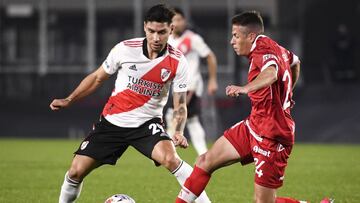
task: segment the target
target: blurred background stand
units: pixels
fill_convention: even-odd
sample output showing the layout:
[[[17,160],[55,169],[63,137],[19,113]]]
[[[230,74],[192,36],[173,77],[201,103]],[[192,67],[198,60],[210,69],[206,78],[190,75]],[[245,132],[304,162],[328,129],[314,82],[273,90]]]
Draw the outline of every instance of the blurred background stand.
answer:
[[[94,94],[70,108],[60,112],[50,112],[49,104],[53,98],[65,97],[78,85],[82,78],[95,69],[101,64],[113,46],[124,39],[143,36],[143,14],[146,9],[157,3],[166,3],[172,6],[181,7],[189,18],[192,29],[201,34],[217,56],[219,65],[218,71],[219,89],[215,97],[204,96],[202,118],[209,140],[213,140],[222,134],[224,130],[248,115],[250,108],[249,100],[244,96],[237,99],[230,99],[225,96],[224,89],[229,84],[245,84],[249,65],[247,60],[236,56],[230,44],[231,34],[230,20],[233,15],[245,10],[259,10],[264,18],[266,35],[270,36],[300,57],[302,65],[301,78],[295,92],[296,105],[292,112],[297,123],[297,140],[303,142],[329,142],[360,143],[360,128],[358,124],[360,117],[359,75],[360,68],[355,59],[360,58],[360,51],[356,36],[360,36],[360,28],[356,19],[360,19],[360,2],[353,0],[336,1],[318,0],[250,0],[195,0],[170,0],[166,1],[140,0],[0,0],[0,126],[2,130],[0,137],[56,137],[73,138],[85,136],[99,116],[105,103],[113,88],[114,76]],[[207,69],[204,62],[201,69],[203,74],[207,76]]]

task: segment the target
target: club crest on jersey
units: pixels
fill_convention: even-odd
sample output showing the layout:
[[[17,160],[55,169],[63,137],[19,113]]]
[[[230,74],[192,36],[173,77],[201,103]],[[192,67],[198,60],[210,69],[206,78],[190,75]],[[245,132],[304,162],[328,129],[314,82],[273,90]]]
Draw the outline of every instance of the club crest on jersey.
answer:
[[[164,82],[170,77],[171,73],[171,71],[167,69],[163,68],[161,70],[161,80]]]
[[[90,141],[85,141],[83,142],[82,143],[80,149],[83,150],[86,148],[89,142]]]

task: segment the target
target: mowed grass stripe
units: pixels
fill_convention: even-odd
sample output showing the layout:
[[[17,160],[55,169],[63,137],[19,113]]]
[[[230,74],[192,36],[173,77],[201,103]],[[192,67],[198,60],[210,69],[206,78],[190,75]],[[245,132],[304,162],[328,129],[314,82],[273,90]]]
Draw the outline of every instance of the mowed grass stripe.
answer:
[[[0,139],[0,202],[57,202],[58,197],[64,174],[71,162],[72,154],[80,144],[80,140]],[[353,203],[360,202],[360,151],[360,145],[341,145],[295,144],[286,173],[285,184],[279,191],[279,196],[290,196],[313,202],[318,202],[325,196],[332,196],[339,202],[346,202]],[[148,159],[132,148],[129,148],[115,166],[103,166],[93,172],[85,179],[85,183],[79,203],[102,203],[107,197],[117,193],[124,193],[130,195],[139,203],[168,203],[173,202],[180,188],[175,178],[163,167],[158,168]],[[239,164],[221,169],[214,174],[207,188],[207,192],[214,203],[227,203],[252,202],[253,190],[253,165],[243,167]],[[192,147],[188,149],[178,149],[180,156],[191,165],[195,162],[196,154]]]

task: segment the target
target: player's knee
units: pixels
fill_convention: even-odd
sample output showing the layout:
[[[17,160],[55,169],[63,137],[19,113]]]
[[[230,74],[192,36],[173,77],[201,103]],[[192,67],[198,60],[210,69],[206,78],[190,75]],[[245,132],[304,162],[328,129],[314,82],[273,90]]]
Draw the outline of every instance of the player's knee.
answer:
[[[254,203],[275,203],[275,196],[273,195],[258,193],[255,192],[254,197]]]
[[[165,155],[163,159],[161,164],[166,168],[170,170],[171,171],[177,168],[181,161],[180,159],[176,158],[176,156],[172,155]]]
[[[207,171],[212,171],[211,162],[211,158],[209,157],[209,153],[205,153],[201,155],[197,158],[196,165],[201,168],[206,170]]]
[[[68,177],[73,180],[78,181],[82,181],[84,177],[84,173],[83,170],[80,169],[82,168],[77,165],[73,164],[72,165],[69,170],[68,173]]]

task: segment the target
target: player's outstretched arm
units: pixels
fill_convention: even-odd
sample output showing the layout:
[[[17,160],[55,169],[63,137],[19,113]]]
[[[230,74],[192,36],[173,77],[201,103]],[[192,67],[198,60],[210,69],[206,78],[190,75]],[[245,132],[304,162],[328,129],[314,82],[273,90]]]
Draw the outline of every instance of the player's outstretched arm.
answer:
[[[208,73],[209,71],[208,85],[207,90],[208,88],[208,94],[210,95],[214,95],[218,88],[217,79],[217,60],[215,54],[212,52],[210,52],[210,53],[207,57]]]
[[[110,75],[105,72],[102,66],[100,66],[97,70],[85,77],[74,91],[67,97],[63,99],[54,99],[50,105],[51,110],[58,110],[62,108],[68,107],[70,105],[74,102],[90,94],[96,90],[104,81],[108,79]]]
[[[277,74],[276,67],[274,66],[269,66],[263,71],[252,81],[244,86],[242,86],[230,85],[226,87],[226,95],[233,97],[237,97],[241,94],[247,94],[250,92],[258,90],[265,87],[269,86],[274,83],[277,79]]]
[[[297,82],[299,78],[300,72],[300,62],[297,62],[299,63],[295,63],[292,67],[291,65],[292,78],[293,86],[292,84],[292,89],[294,89]]]
[[[185,138],[183,134],[187,118],[186,94],[186,92],[174,92],[173,95],[173,103],[174,107],[173,118],[173,124],[175,127],[175,133],[173,137],[173,140],[175,144],[175,146],[179,146],[183,148],[189,147],[188,146],[187,139]]]

